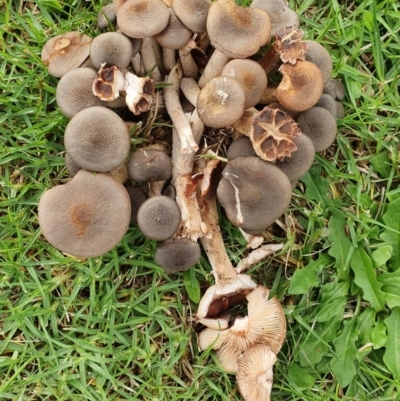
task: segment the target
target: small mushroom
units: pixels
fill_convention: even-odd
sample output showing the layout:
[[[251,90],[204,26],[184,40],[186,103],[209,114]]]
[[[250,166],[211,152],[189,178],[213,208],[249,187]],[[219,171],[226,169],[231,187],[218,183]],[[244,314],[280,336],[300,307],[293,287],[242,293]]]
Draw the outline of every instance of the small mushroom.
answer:
[[[90,58],[93,65],[98,70],[105,62],[107,66],[114,65],[121,69],[126,68],[129,64],[133,56],[132,43],[126,36],[115,32],[107,32],[97,36],[90,45]]]
[[[88,170],[102,172],[108,172],[121,164],[127,159],[130,147],[130,141],[128,129],[123,120],[115,113],[109,109],[97,106],[93,106],[85,109],[76,114],[67,125],[64,138],[65,148],[67,152],[74,162],[83,168]]]
[[[59,81],[56,90],[56,101],[58,106],[63,114],[70,119],[80,111],[86,108],[96,106],[102,106],[106,107],[107,103],[103,101],[93,94],[92,88],[93,84],[97,78],[97,73],[93,69],[87,68],[76,68],[63,75]]]
[[[229,126],[242,116],[246,100],[246,94],[241,84],[233,78],[224,76],[215,78],[208,82],[201,90],[198,96],[197,103],[197,107],[198,113],[205,126],[219,128]]]
[[[227,76],[236,79],[242,86],[245,92],[246,98],[245,105],[245,109],[251,108],[257,104],[261,98],[267,86],[267,77],[263,68],[255,61],[248,59],[235,59],[228,62],[223,69],[220,76]]]
[[[328,148],[334,141],[336,137],[337,129],[336,120],[329,111],[321,107],[312,107],[312,108],[299,114],[297,118],[297,122],[302,133],[308,136],[313,141],[316,153]]]
[[[89,258],[98,256],[111,250],[123,237],[128,229],[130,217],[130,206],[129,197],[123,185],[107,174],[97,174],[84,170],[79,170],[71,181],[64,185],[57,186],[45,192],[41,197],[39,203],[39,223],[43,234],[50,244],[65,253],[82,258]]]
[[[98,13],[97,18],[97,27],[101,30],[103,30],[107,28],[111,25],[111,27],[116,20],[116,16],[113,2],[102,7]]]
[[[325,85],[329,80],[333,69],[333,65],[331,57],[328,51],[319,43],[315,41],[309,40],[303,41],[308,45],[308,49],[306,55],[306,60],[311,62],[317,66],[321,71],[323,82]]]
[[[59,35],[48,40],[42,49],[41,58],[43,62],[47,67],[50,74],[59,78],[72,69],[80,67],[89,56],[89,50],[92,40],[88,35],[73,31]]]
[[[158,241],[166,240],[172,237],[179,227],[181,220],[181,215],[180,210],[176,202],[168,197],[167,196],[159,195],[147,199],[140,207],[137,214],[137,223],[140,230],[147,238]]]
[[[315,105],[315,107],[321,107],[327,109],[336,119],[337,115],[337,110],[336,101],[329,95],[325,93],[323,93],[318,101]]]
[[[246,350],[240,357],[238,361],[237,380],[239,390],[245,401],[270,401],[273,381],[273,366],[276,361],[276,355],[267,344],[258,344]]]

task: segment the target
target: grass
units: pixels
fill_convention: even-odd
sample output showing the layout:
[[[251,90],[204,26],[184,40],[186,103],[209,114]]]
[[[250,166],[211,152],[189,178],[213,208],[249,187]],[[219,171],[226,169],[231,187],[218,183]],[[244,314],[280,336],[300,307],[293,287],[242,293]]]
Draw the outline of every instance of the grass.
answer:
[[[192,318],[197,308],[196,291],[203,292],[213,282],[208,262],[204,257],[190,272],[168,276],[153,262],[154,243],[142,238],[136,227],[131,227],[120,245],[102,257],[81,261],[64,255],[50,246],[42,236],[37,221],[37,202],[46,189],[66,182],[68,178],[63,161],[63,133],[67,122],[55,105],[56,79],[48,75],[40,60],[41,49],[48,38],[69,30],[78,30],[96,36],[95,19],[101,2],[74,0],[67,3],[54,0],[26,2],[0,0],[0,201],[0,398],[8,400],[219,400],[240,400],[234,377],[223,372],[213,352],[199,353]],[[265,235],[268,240],[285,244],[284,250],[249,271],[256,281],[271,288],[283,303],[288,323],[287,339],[275,368],[273,400],[400,400],[400,279],[399,120],[400,11],[395,2],[387,0],[350,1],[289,1],[301,17],[307,38],[319,40],[331,53],[334,63],[334,76],[342,79],[346,86],[345,117],[338,122],[337,142],[317,157],[313,167],[294,192],[290,209]],[[237,262],[245,251],[245,245],[238,231],[222,217],[226,246],[233,262]]]

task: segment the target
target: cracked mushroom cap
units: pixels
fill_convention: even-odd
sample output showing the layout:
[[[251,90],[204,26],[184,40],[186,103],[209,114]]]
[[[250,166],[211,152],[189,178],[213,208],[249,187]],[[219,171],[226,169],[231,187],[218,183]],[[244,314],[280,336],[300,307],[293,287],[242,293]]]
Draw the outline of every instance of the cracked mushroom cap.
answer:
[[[48,40],[42,49],[41,58],[43,62],[47,67],[50,74],[59,78],[72,69],[80,67],[85,60],[89,57],[89,50],[92,40],[89,36],[78,32],[72,31],[57,36]]]
[[[225,210],[228,218],[234,226],[243,228],[246,232],[255,233],[259,233],[263,231],[284,213],[290,202],[292,193],[291,185],[287,176],[276,166],[257,157],[239,157],[228,162],[223,171],[222,176],[217,189],[217,194],[218,200]]]
[[[299,60],[293,65],[286,63],[281,66],[279,70],[282,74],[283,78],[276,90],[276,96],[279,102],[285,107],[294,111],[301,111],[308,110],[316,104],[322,95],[324,86],[321,71],[316,65],[308,61],[301,61]]]
[[[337,130],[337,124],[335,118],[329,111],[321,107],[312,107],[312,108],[300,114],[297,118],[297,122],[303,134],[307,135],[314,143],[315,151],[318,152],[326,149],[335,141]]]
[[[170,274],[178,272],[184,271],[197,264],[201,255],[200,244],[192,242],[189,238],[180,237],[168,240],[159,245],[158,246],[154,256],[155,261],[165,272]]]
[[[158,241],[163,241],[172,237],[179,227],[181,220],[181,213],[179,207],[175,201],[168,197],[163,195],[148,198],[140,207],[137,214],[137,223],[140,230],[147,238]]]
[[[220,330],[208,328],[204,330],[199,334],[198,341],[200,350],[204,350],[211,346],[215,351],[223,367],[227,372],[236,373],[238,369],[238,361],[241,354],[249,348],[261,343],[268,345],[276,355],[281,348],[286,336],[286,322],[284,313],[281,305],[275,297],[268,300],[269,291],[266,287],[258,286],[247,295],[248,305],[248,316],[236,317],[233,326],[225,330]]]
[[[195,32],[206,32],[206,24],[208,12],[211,4],[212,4],[210,0],[173,0],[172,8],[175,13],[185,26]]]
[[[254,55],[261,47],[269,42],[270,38],[270,30],[271,24],[268,14],[263,10],[256,8],[247,8],[236,5],[233,0],[216,0],[210,7],[207,19],[207,31],[212,45],[219,51],[232,58],[245,58]]]
[[[80,111],[86,108],[96,106],[101,106],[106,107],[107,103],[101,100],[93,94],[92,85],[98,77],[97,72],[90,68],[76,68],[63,75],[58,83],[56,91],[56,101],[58,106],[63,114],[70,119]]]
[[[131,155],[128,166],[128,174],[131,179],[136,182],[145,182],[166,181],[172,176],[172,160],[163,150],[146,148],[138,150]]]
[[[245,92],[246,98],[245,105],[245,109],[255,106],[261,99],[267,86],[267,76],[264,70],[258,62],[248,59],[235,59],[228,62],[223,69],[220,75],[223,76],[227,76],[236,79],[242,86]]]
[[[133,38],[144,38],[153,36],[159,33],[165,29],[168,23],[170,16],[169,9],[163,0],[127,0],[117,11],[117,21],[119,29],[126,35]]]
[[[83,109],[71,119],[66,128],[64,139],[65,147],[66,151],[73,161],[84,169],[100,172],[109,172],[123,163],[128,157],[130,146],[130,141],[128,129],[123,120],[115,113],[111,110],[103,107],[96,106]]]
[[[270,401],[270,397],[273,383],[273,366],[276,361],[276,355],[267,344],[257,344],[244,352],[240,357],[238,361],[237,381],[239,390],[245,401]]]
[[[179,49],[187,43],[191,37],[192,31],[183,24],[176,15],[173,9],[169,9],[170,14],[170,18],[168,23],[165,29],[158,34],[153,37],[159,45],[165,48],[172,49]]]
[[[107,32],[97,36],[93,41],[90,47],[90,59],[94,68],[99,69],[105,62],[107,66],[114,65],[121,69],[126,68],[131,61],[133,54],[132,44],[129,38],[121,34],[114,32]]]
[[[295,181],[303,175],[309,170],[313,163],[315,156],[315,150],[313,142],[307,135],[302,134],[297,137],[293,139],[293,141],[297,148],[297,150],[291,154],[291,157],[286,158],[282,161],[277,161],[276,166],[280,168],[288,177],[290,181]]]
[[[271,35],[275,35],[276,31],[287,26],[292,26],[297,29],[300,25],[300,19],[296,12],[288,7],[286,0],[253,0],[250,6],[252,8],[258,8],[268,13],[271,23]]]
[[[321,71],[323,79],[323,83],[325,84],[329,81],[333,68],[333,63],[331,57],[329,53],[320,43],[310,40],[303,41],[308,45],[308,49],[306,53],[306,60],[311,62],[317,66]]]
[[[242,86],[238,81],[230,77],[222,76],[213,79],[206,83],[199,93],[197,100],[197,111],[204,125],[209,127],[220,128],[231,125],[241,117],[245,108],[246,97],[245,92]]]
[[[50,244],[61,251],[76,257],[87,258],[96,257],[109,251],[122,239],[128,229],[130,218],[130,206],[129,197],[123,185],[107,174],[97,174],[84,170],[80,170],[71,181],[64,185],[60,185],[46,191],[39,200],[39,223],[43,234]]]

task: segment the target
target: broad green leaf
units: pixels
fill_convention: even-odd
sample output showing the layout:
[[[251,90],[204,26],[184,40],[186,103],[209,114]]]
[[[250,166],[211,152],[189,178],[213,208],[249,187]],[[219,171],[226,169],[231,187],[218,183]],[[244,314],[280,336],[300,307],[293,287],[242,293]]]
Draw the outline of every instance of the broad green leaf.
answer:
[[[375,267],[380,267],[385,265],[392,255],[393,251],[393,247],[390,245],[380,245],[376,250],[372,252],[372,258]]]
[[[331,348],[329,344],[336,336],[337,332],[342,321],[342,316],[338,316],[325,323],[317,323],[314,328],[315,333],[311,332],[309,337],[303,344],[299,355],[300,361],[300,365],[304,367],[307,366],[313,366],[320,362],[324,356]]]
[[[380,237],[387,245],[391,245],[393,250],[392,256],[389,261],[389,265],[392,271],[397,270],[400,266],[400,198],[390,203],[385,213],[382,218],[387,227],[382,233]]]
[[[316,321],[321,322],[325,322],[340,314],[343,314],[345,306],[347,302],[347,298],[338,298],[327,304],[322,304],[323,306],[319,308],[319,310],[317,313],[316,317]]]
[[[379,320],[376,324],[372,331],[371,336],[372,334],[373,347],[374,349],[378,349],[382,347],[386,344],[387,340],[386,327],[383,321]]]
[[[195,275],[195,272],[193,268],[192,268],[184,272],[184,285],[187,293],[189,297],[193,302],[198,303],[200,300],[200,296],[201,294],[200,289],[200,285]]]
[[[397,379],[400,379],[400,308],[396,306],[391,312],[390,316],[384,320],[386,326],[388,330],[388,336],[386,344],[386,350],[383,359],[386,365],[392,373]]]
[[[390,308],[393,308],[400,305],[400,290],[399,292],[400,284],[400,269],[399,269],[391,273],[383,273],[378,276],[378,280],[382,285],[381,289],[384,295],[384,299],[387,304]]]
[[[352,319],[351,321],[344,321],[344,328],[341,334],[332,341],[335,347],[335,354],[332,360],[331,365],[332,371],[342,388],[348,386],[352,381],[356,373],[356,357],[358,350],[356,344],[358,338],[359,332],[356,326],[356,319]]]
[[[364,10],[363,14],[364,16],[364,21],[365,25],[368,30],[368,31],[372,32],[374,28],[374,18],[372,12],[368,10]]]
[[[380,153],[376,155],[375,155],[370,158],[370,162],[373,166],[376,172],[378,172],[381,177],[384,178],[388,178],[390,175],[391,170],[390,163],[391,165],[391,161],[390,159],[386,153]]]
[[[291,280],[289,289],[288,293],[293,295],[304,294],[308,292],[311,287],[318,285],[318,280],[317,275],[321,270],[323,268],[330,263],[330,259],[328,255],[322,254],[319,259],[310,263],[304,268],[296,270]]]
[[[321,288],[321,304],[327,304],[338,298],[346,298],[348,294],[350,286],[350,282],[348,281],[339,282],[336,280],[329,283],[324,284]]]
[[[371,333],[373,325],[374,327],[376,313],[374,309],[368,306],[359,316],[357,320],[357,327],[360,333],[360,340],[362,345],[372,342],[372,338]]]
[[[335,258],[336,261],[335,266],[339,274],[339,278],[343,280],[347,277],[349,264],[350,260],[351,254],[354,248],[352,244],[345,231],[346,223],[345,215],[341,211],[336,209],[331,209],[332,214],[330,218],[328,228],[329,226],[330,234],[328,237],[332,244],[328,252],[329,255]]]
[[[300,390],[304,390],[310,388],[314,384],[316,377],[312,373],[308,371],[303,367],[294,362],[289,365],[288,372],[288,377],[291,382]]]
[[[378,282],[375,271],[373,269],[371,260],[368,255],[363,249],[359,247],[354,252],[351,261],[351,267],[355,275],[354,283],[363,290],[363,298],[368,301],[375,310],[380,312],[384,307],[384,298],[381,289],[382,284]]]

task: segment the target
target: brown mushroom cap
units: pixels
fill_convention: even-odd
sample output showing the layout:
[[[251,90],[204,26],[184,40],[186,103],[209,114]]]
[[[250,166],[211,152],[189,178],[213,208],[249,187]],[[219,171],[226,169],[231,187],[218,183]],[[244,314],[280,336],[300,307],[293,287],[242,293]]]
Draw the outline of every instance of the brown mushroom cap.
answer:
[[[162,267],[164,271],[170,274],[186,270],[195,265],[199,260],[201,255],[200,246],[187,238],[179,237],[164,242],[158,246],[154,256],[155,262]]]
[[[98,13],[97,18],[97,27],[101,30],[103,30],[110,26],[109,25],[114,23],[116,19],[115,8],[114,10],[114,5],[115,4],[111,3],[102,7]]]
[[[238,157],[255,157],[257,156],[252,144],[249,138],[245,136],[243,136],[234,140],[228,148],[227,157],[228,160],[232,160]]]
[[[164,30],[168,23],[170,16],[169,9],[163,0],[127,0],[117,11],[117,18],[118,26],[125,35],[135,38],[142,38],[154,36]]]
[[[41,58],[43,62],[47,67],[50,74],[56,77],[61,77],[69,71],[80,66],[89,56],[89,50],[92,40],[88,35],[73,31],[55,37],[48,40],[42,49]]]
[[[282,65],[279,70],[283,74],[283,78],[276,91],[276,97],[283,106],[291,110],[298,111],[304,111],[314,106],[322,95],[323,91],[323,80],[320,69],[314,64],[308,61],[298,61],[293,65],[287,63]]]
[[[173,0],[172,8],[175,13],[185,26],[195,32],[206,32],[206,22],[209,9],[211,4],[212,4],[210,0]]]
[[[268,162],[262,160],[256,157],[242,157],[229,161],[223,171],[223,175],[219,183],[217,190],[218,200],[225,210],[228,218],[234,225],[252,233],[258,233],[264,230],[283,214],[289,205],[291,199],[292,191],[289,179],[279,168]]]
[[[166,181],[172,176],[172,160],[164,151],[156,149],[148,149],[144,148],[138,150],[132,154],[128,164],[128,173],[130,178],[136,182],[145,182]]]
[[[323,93],[318,101],[315,105],[315,107],[322,107],[326,109],[336,118],[337,109],[336,105],[336,101],[329,95],[325,93]]]
[[[273,366],[276,361],[276,355],[267,344],[257,344],[244,352],[240,357],[238,361],[237,381],[239,390],[245,401],[270,401],[270,397],[273,383]]]
[[[313,163],[315,156],[315,150],[313,142],[307,135],[301,134],[301,135],[293,139],[293,141],[297,147],[296,151],[292,153],[291,157],[286,158],[281,161],[276,161],[276,166],[278,167],[287,175],[291,182],[296,180],[303,175],[309,170]]]
[[[233,78],[224,76],[215,78],[205,84],[199,93],[197,100],[197,111],[204,125],[209,127],[220,128],[228,126],[232,124],[241,117],[244,111],[244,107],[246,99],[245,91],[240,83]]]
[[[127,127],[122,119],[115,113],[112,110],[97,106],[82,110],[76,114],[67,125],[64,138],[65,148],[67,152],[74,162],[83,168],[88,170],[102,172],[107,172],[122,164],[128,157],[130,146],[130,140]]]
[[[336,120],[329,111],[321,107],[314,107],[298,115],[297,122],[303,134],[307,135],[314,143],[315,151],[318,152],[326,149],[335,141],[337,130]]]
[[[170,18],[168,23],[165,29],[156,35],[153,36],[157,43],[161,46],[165,48],[172,49],[179,49],[187,43],[191,37],[192,31],[185,26],[179,19],[174,12],[173,9],[169,9],[170,14]]]
[[[276,31],[287,26],[292,26],[297,29],[300,25],[300,19],[296,12],[288,7],[286,0],[253,0],[250,6],[251,8],[255,7],[263,10],[268,13],[271,23],[271,35],[274,36]]]
[[[336,116],[334,116],[338,119],[344,118],[345,114],[345,110],[343,104],[341,102],[337,101],[335,101],[336,105]]]
[[[94,174],[85,170],[80,170],[71,181],[64,185],[57,186],[45,192],[39,200],[39,223],[43,234],[52,246],[66,253],[77,257],[88,258],[98,256],[112,249],[123,237],[128,229],[130,217],[130,206],[129,197],[124,187],[107,174]]]
[[[76,68],[63,75],[58,83],[56,91],[56,102],[61,111],[66,117],[71,118],[80,111],[86,108],[96,106],[102,106],[106,107],[107,103],[101,100],[93,94],[92,86],[98,75],[92,68]]]
[[[271,24],[268,14],[263,10],[256,8],[246,8],[236,5],[233,0],[216,0],[210,7],[207,19],[207,31],[213,46],[219,51],[232,58],[243,58],[252,56],[258,51],[260,47],[268,43],[270,39],[270,30]]]
[[[306,53],[306,60],[311,62],[317,66],[321,71],[323,79],[323,83],[326,84],[329,80],[333,69],[333,65],[331,57],[329,53],[320,43],[310,40],[303,41],[308,45],[308,49]]]
[[[137,223],[141,231],[147,238],[158,241],[162,241],[171,238],[177,230],[181,221],[181,213],[179,207],[175,201],[168,197],[163,195],[155,196],[146,200],[140,207],[137,214]]]
[[[246,98],[245,105],[245,109],[251,108],[257,104],[262,97],[267,85],[267,77],[264,70],[258,62],[248,59],[235,59],[228,62],[223,69],[220,76],[227,76],[236,79],[242,86],[245,92]]]
[[[279,301],[275,298],[268,299],[269,292],[267,288],[262,286],[258,286],[246,296],[248,302],[248,316],[242,317],[237,317],[232,327],[225,330],[219,330],[208,328],[204,330],[199,334],[198,341],[200,350],[204,350],[210,346],[214,349],[225,370],[236,374],[239,357],[243,352],[257,344],[262,343],[268,345],[275,354],[278,353],[284,341],[286,334],[286,322],[284,313]]]
[[[114,65],[121,69],[126,68],[131,61],[133,55],[132,44],[129,38],[121,34],[114,32],[107,32],[97,36],[93,41],[90,47],[90,58],[93,65],[96,69],[100,68],[102,64],[106,63],[106,65]]]

